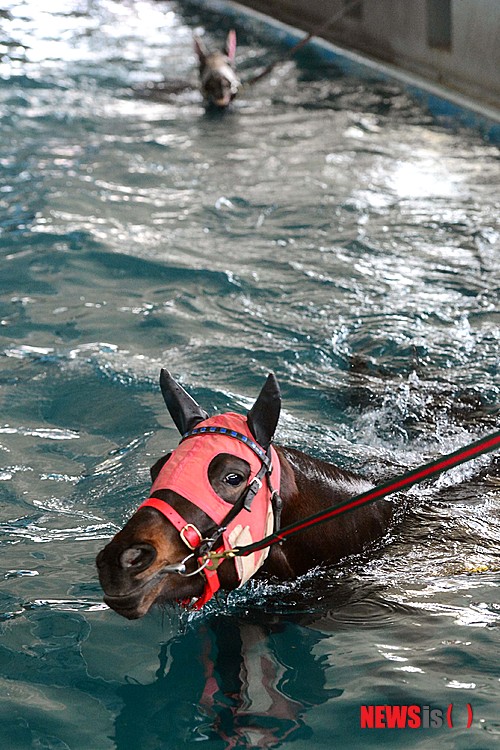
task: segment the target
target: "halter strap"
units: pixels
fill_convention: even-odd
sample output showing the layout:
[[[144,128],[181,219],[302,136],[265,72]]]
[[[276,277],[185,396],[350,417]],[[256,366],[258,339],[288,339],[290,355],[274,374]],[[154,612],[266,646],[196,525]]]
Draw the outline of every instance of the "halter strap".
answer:
[[[196,428],[184,434],[180,441],[181,443],[188,438],[206,434],[219,434],[236,439],[243,443],[252,450],[266,467],[269,472],[271,469],[271,461],[269,455],[254,441],[249,438],[245,435],[234,430],[228,428],[217,426],[204,426],[206,427]]]
[[[194,550],[199,547],[203,539],[202,535],[198,528],[193,524],[188,522],[166,501],[159,497],[153,495],[144,503],[141,506],[145,505],[156,508],[169,520],[179,533],[182,540],[189,549]]]

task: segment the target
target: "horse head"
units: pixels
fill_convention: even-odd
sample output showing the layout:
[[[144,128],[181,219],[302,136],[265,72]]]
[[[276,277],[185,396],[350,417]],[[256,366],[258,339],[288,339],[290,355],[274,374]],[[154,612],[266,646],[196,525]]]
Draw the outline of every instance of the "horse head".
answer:
[[[224,50],[212,52],[208,51],[199,36],[194,36],[194,47],[199,63],[200,87],[205,102],[208,107],[214,107],[222,111],[227,108],[236,96],[240,87],[240,83],[234,70],[236,50],[236,32],[232,29],[228,34],[225,45]]]
[[[217,566],[200,564],[202,550],[226,550],[264,538],[273,528],[273,497],[280,489],[280,461],[271,443],[279,417],[281,402],[279,387],[273,374],[269,375],[256,401],[245,417],[231,412],[210,417],[167,371],[162,370],[160,380],[161,390],[169,412],[182,437],[178,447],[158,460],[151,469],[153,483],[149,496],[120,531],[99,554],[96,560],[105,601],[114,610],[130,619],[142,617],[155,602],[194,601],[199,608],[218,589],[231,590],[246,582],[264,563],[268,550],[256,552],[244,558],[224,559]]]

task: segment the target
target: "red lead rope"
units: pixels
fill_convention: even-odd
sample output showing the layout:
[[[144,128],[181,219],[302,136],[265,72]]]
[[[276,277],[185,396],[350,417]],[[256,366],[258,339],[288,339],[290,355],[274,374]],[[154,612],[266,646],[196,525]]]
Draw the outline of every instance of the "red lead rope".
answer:
[[[233,550],[232,554],[238,556],[245,556],[287,539],[297,533],[312,526],[323,523],[337,516],[348,512],[398,491],[407,489],[411,486],[484,454],[500,448],[500,431],[497,431],[452,453],[445,455],[438,459],[418,467],[385,483],[336,505],[332,506],[281,529],[279,532],[271,534],[258,542]]]

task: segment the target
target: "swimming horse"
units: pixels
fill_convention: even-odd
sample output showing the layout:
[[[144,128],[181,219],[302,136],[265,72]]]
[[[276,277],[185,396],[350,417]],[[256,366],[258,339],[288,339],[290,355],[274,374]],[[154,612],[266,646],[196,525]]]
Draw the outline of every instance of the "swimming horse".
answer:
[[[199,62],[200,87],[206,106],[222,110],[226,109],[236,96],[240,87],[240,83],[235,72],[236,38],[236,32],[232,29],[228,34],[223,51],[208,52],[202,41],[198,36],[194,36],[194,46]]]
[[[242,85],[235,70],[236,45],[236,32],[232,30],[228,33],[223,50],[209,51],[199,36],[194,35],[194,50],[198,59],[199,81],[199,87],[206,110],[211,112],[222,113],[226,110],[237,95]],[[162,102],[171,102],[174,95],[193,90],[193,85],[189,80],[168,78],[159,82],[150,82],[134,87],[135,94],[140,97]]]
[[[332,522],[307,528],[282,543],[241,556],[230,557],[231,550],[260,541],[270,533],[369,489],[372,485],[356,474],[291,448],[272,444],[281,409],[281,395],[275,375],[269,375],[256,401],[246,416],[230,412],[210,417],[165,369],[160,376],[161,391],[171,416],[182,437],[178,447],[158,460],[151,469],[153,483],[149,496],[97,557],[96,561],[105,602],[118,613],[130,619],[142,617],[154,603],[179,602],[200,608],[219,590],[229,591],[241,586],[257,574],[289,581],[319,565],[332,564],[368,548],[386,533],[393,519],[393,503],[383,499],[338,517]],[[210,563],[207,551],[213,551]]]

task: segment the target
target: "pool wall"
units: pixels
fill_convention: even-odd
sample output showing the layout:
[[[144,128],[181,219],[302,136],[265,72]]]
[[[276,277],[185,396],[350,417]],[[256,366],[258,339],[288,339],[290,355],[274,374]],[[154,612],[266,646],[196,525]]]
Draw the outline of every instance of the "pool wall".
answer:
[[[383,62],[391,63],[436,83],[442,83],[462,93],[500,110],[500,48],[498,41],[500,34],[500,3],[496,0],[403,0],[310,0],[306,4],[299,0],[238,0],[244,5],[270,15],[349,49],[355,49]]]

